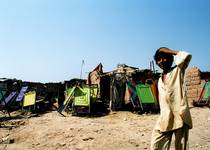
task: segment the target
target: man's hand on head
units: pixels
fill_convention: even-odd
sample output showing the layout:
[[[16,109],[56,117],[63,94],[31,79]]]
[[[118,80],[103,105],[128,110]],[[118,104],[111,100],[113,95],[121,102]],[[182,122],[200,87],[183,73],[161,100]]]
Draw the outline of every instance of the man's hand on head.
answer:
[[[162,47],[158,50],[161,52],[167,53],[170,54],[175,55],[179,52],[174,50],[173,50],[166,47]]]

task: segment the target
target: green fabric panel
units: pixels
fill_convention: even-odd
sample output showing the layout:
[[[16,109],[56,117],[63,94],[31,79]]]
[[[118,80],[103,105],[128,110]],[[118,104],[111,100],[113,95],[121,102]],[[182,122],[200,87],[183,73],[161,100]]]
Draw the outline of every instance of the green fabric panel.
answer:
[[[67,96],[64,102],[62,103],[65,105],[69,99],[73,94],[75,89],[75,87],[71,88],[69,88],[64,92],[66,92]]]
[[[96,102],[97,98],[98,91],[98,87],[97,86],[94,86],[90,87],[90,92],[91,102],[94,103]]]
[[[86,87],[82,87],[84,88],[76,88],[74,94],[74,105],[77,106],[89,106],[90,104],[90,88]]]
[[[0,91],[0,103],[3,99],[2,100],[3,97],[6,93],[6,91]]]
[[[210,82],[207,82],[205,86],[204,93],[204,94],[203,98],[206,99],[210,98]]]
[[[68,88],[66,91],[67,96],[68,95],[71,95],[72,91],[73,88]]]
[[[137,94],[142,104],[143,102],[143,104],[146,103],[144,104],[149,103],[155,103],[155,97],[154,97],[150,87],[150,85],[149,85],[140,84],[136,86],[136,88]]]

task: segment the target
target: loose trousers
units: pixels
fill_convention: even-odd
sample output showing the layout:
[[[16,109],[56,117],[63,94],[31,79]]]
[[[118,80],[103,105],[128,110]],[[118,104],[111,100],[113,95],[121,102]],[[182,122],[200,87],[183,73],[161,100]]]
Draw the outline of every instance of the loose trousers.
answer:
[[[172,135],[175,134],[175,150],[188,150],[189,148],[188,138],[189,136],[189,127],[185,124],[184,123],[183,127],[172,131],[162,132],[159,131],[154,129],[152,134],[151,143],[151,150],[169,150],[170,148],[171,143]]]

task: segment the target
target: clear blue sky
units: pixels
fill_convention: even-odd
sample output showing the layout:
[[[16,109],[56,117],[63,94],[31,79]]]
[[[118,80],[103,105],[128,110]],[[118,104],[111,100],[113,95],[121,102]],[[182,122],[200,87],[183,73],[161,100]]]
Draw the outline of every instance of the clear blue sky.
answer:
[[[118,63],[122,63],[142,69],[149,68],[149,63],[153,58],[155,50],[163,45],[172,49],[189,51],[193,56],[190,66],[197,66],[203,71],[210,71],[210,5],[210,0],[17,0],[2,0],[0,3],[0,61],[1,65],[0,72],[0,77],[15,78],[27,81],[54,82],[58,82],[80,77],[80,72],[82,60],[86,61],[84,62],[82,78],[86,78],[88,73],[100,62],[103,64],[105,72],[115,70]]]

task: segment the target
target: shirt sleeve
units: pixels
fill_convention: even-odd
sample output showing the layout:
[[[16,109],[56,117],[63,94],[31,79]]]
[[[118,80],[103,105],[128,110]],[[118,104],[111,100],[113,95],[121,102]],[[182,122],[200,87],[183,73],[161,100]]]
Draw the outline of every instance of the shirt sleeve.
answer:
[[[174,61],[178,67],[183,68],[181,69],[186,69],[192,57],[192,55],[190,53],[182,51],[179,51],[176,56],[175,55]]]

